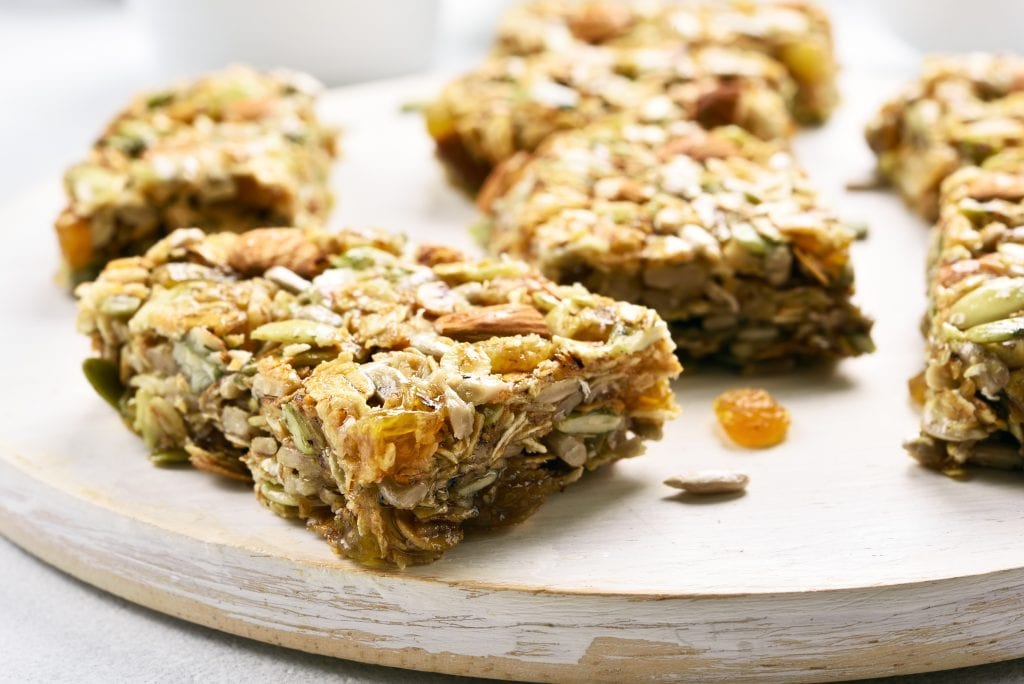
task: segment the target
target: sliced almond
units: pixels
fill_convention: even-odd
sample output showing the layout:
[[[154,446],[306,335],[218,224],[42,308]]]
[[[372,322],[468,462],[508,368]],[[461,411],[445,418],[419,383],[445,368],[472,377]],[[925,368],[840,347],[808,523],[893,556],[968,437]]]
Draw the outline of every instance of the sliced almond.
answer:
[[[239,236],[228,257],[228,262],[231,267],[244,275],[261,275],[273,266],[282,266],[301,276],[309,278],[319,274],[327,264],[327,254],[303,230],[292,228],[262,228],[248,231]]]
[[[435,320],[434,327],[439,334],[462,342],[474,342],[497,337],[534,334],[547,338],[551,338],[551,332],[542,314],[531,306],[520,304],[504,304],[476,308],[444,315]]]
[[[968,193],[971,198],[983,202],[997,199],[1009,201],[1019,201],[1024,199],[1024,176],[1005,174],[994,174],[981,177],[973,181],[968,188]]]

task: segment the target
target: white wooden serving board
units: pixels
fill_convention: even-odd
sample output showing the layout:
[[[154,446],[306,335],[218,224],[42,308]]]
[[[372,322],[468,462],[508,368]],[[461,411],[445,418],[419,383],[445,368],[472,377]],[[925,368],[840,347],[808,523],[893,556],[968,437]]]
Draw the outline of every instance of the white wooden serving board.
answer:
[[[339,559],[315,535],[258,507],[250,490],[195,471],[154,469],[139,441],[89,388],[78,369],[88,344],[73,331],[74,305],[50,280],[58,259],[49,224],[61,201],[56,182],[0,211],[0,380],[0,532],[49,563],[110,592],[178,617],[255,639],[344,658],[417,669],[515,679],[598,681],[627,680],[777,681],[834,680],[951,668],[1024,656],[1024,543],[1024,480],[1017,474],[982,472],[962,483],[917,467],[900,449],[901,440],[915,432],[916,412],[907,399],[905,380],[919,369],[925,227],[887,194],[845,194],[843,182],[868,173],[872,162],[859,137],[863,121],[893,85],[851,75],[845,83],[845,104],[827,128],[800,136],[797,147],[821,187],[849,218],[870,221],[870,239],[855,248],[860,303],[877,318],[878,353],[825,370],[752,380],[715,372],[689,372],[676,385],[685,413],[645,455],[591,475],[548,502],[534,518],[507,532],[470,538],[434,565],[398,572],[368,570]],[[335,91],[326,98],[324,116],[345,125],[345,155],[335,174],[341,204],[333,223],[382,226],[472,249],[464,228],[475,216],[469,202],[445,184],[417,115],[400,113],[401,104],[429,96],[437,80],[400,81]],[[788,441],[773,450],[750,452],[726,445],[715,427],[710,400],[723,389],[753,383],[768,388],[790,409],[794,421]],[[734,468],[752,476],[747,495],[726,499],[682,499],[660,483],[667,475],[702,467]]]

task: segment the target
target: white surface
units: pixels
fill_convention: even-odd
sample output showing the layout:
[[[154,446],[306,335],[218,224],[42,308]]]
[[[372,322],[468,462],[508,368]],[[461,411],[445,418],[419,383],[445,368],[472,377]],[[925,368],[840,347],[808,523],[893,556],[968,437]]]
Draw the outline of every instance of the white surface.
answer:
[[[0,540],[0,563],[5,581],[0,584],[0,600],[5,608],[0,624],[0,653],[4,654],[4,678],[37,680],[61,678],[83,681],[196,679],[218,681],[248,676],[291,679],[335,678],[356,681],[448,681],[442,677],[421,676],[295,653],[199,628],[135,607],[79,583],[31,559],[7,543]],[[135,89],[154,82],[147,50],[113,4],[81,1],[74,3],[0,3],[0,92],[5,93],[0,111],[0,148],[6,153],[0,167],[0,203],[9,204],[43,178],[55,178],[63,166],[83,153],[89,140],[108,115]],[[912,679],[916,682],[977,681],[1019,681],[1024,669],[1019,662]],[[863,64],[891,64],[874,39],[868,52],[846,27],[865,26],[862,17],[854,16],[839,25],[840,46],[846,45],[847,64],[859,53]],[[471,54],[454,41],[441,40],[439,59],[444,66],[463,64]],[[874,241],[903,226],[887,224],[898,211],[891,206],[888,213],[851,216],[872,219]],[[909,255],[897,267],[911,292],[920,292],[920,263]],[[0,349],[34,359],[41,350],[14,345],[15,331],[5,326],[0,329]],[[465,18],[450,11],[444,20],[449,35],[472,36]],[[912,485],[924,476],[895,454],[894,466]],[[20,310],[43,303],[27,288],[15,306]],[[19,239],[30,231],[47,232],[48,226],[2,226],[0,230],[18,231]],[[342,206],[356,213],[360,194],[343,191]],[[856,137],[844,141],[845,150],[857,149],[858,165],[867,161]],[[862,289],[868,288],[870,263],[860,256]],[[881,353],[887,353],[894,339],[880,326]],[[699,404],[689,410],[684,420],[703,422]],[[873,409],[866,418],[891,423],[893,418]],[[366,204],[360,210],[367,219],[383,223],[383,217],[368,215],[374,208]],[[883,507],[891,503],[879,492],[865,492]],[[67,321],[68,311],[38,312]],[[465,7],[480,0],[448,1]],[[822,184],[836,189],[836,175]],[[821,458],[838,459],[842,455],[830,452]],[[108,421],[101,409],[95,416]],[[865,290],[865,303],[874,296]],[[385,169],[375,172],[386,179]]]
[[[1020,51],[1024,45],[1021,41],[1020,27],[1024,22],[1024,4],[1017,0],[927,0],[927,11],[921,11],[925,4],[920,0],[870,0],[882,7],[886,18],[896,33],[917,48],[928,52],[1007,51]]]
[[[440,0],[387,0],[387,12],[381,11],[380,5],[362,0],[173,0],[129,0],[129,6],[136,12],[153,44],[158,65],[169,73],[198,73],[215,69],[233,61],[242,61],[260,68],[274,68],[284,65],[313,74],[329,85],[403,75],[417,71],[431,60],[438,23]]]

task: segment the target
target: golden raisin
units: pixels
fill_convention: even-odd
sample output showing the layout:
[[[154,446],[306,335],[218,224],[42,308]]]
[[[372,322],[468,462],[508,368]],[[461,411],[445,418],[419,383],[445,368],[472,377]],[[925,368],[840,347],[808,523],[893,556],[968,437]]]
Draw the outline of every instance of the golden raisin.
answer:
[[[908,379],[907,383],[909,394],[913,402],[918,405],[924,405],[925,401],[926,387],[925,372],[923,371]]]
[[[725,391],[714,400],[713,409],[721,425],[729,437],[739,445],[750,448],[766,448],[781,443],[785,438],[790,422],[789,413],[767,392],[761,389],[744,388]]]

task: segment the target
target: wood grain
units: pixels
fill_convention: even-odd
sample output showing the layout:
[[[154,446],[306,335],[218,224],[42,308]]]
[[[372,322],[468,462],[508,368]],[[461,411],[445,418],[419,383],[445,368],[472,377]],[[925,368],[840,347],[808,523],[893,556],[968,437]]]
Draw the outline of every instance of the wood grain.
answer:
[[[872,219],[872,237],[856,251],[861,303],[876,317],[879,353],[832,368],[753,379],[691,368],[675,389],[685,411],[647,455],[591,475],[554,498],[525,524],[500,534],[471,537],[440,562],[403,573],[366,570],[335,557],[314,535],[259,508],[249,490],[190,470],[158,470],[148,464],[141,444],[91,391],[77,369],[88,344],[73,333],[74,304],[49,282],[57,251],[47,227],[60,197],[55,183],[0,211],[0,228],[19,249],[0,252],[0,376],[11,389],[0,401],[0,532],[53,565],[127,599],[194,622],[291,648],[401,667],[540,681],[822,681],[916,672],[977,664],[1024,656],[1024,545],[1019,544],[1024,512],[1019,474],[978,473],[965,483],[922,470],[903,454],[899,442],[914,432],[918,415],[906,399],[905,380],[920,367],[924,229],[891,196],[875,194],[843,195],[841,185],[871,163],[859,141],[859,125],[886,90],[879,82],[848,80],[845,107],[827,128],[801,137],[799,152],[847,216]],[[337,176],[341,201],[337,224],[382,225],[470,249],[463,227],[474,217],[470,204],[447,188],[417,118],[399,114],[400,103],[430,93],[432,82],[407,81],[340,91],[325,102],[325,114],[346,128],[346,158]],[[794,424],[786,444],[752,453],[729,446],[715,428],[710,400],[723,389],[750,384],[766,387],[790,409]],[[677,472],[704,468],[737,469],[752,476],[746,495],[728,498],[680,496],[660,483]]]

